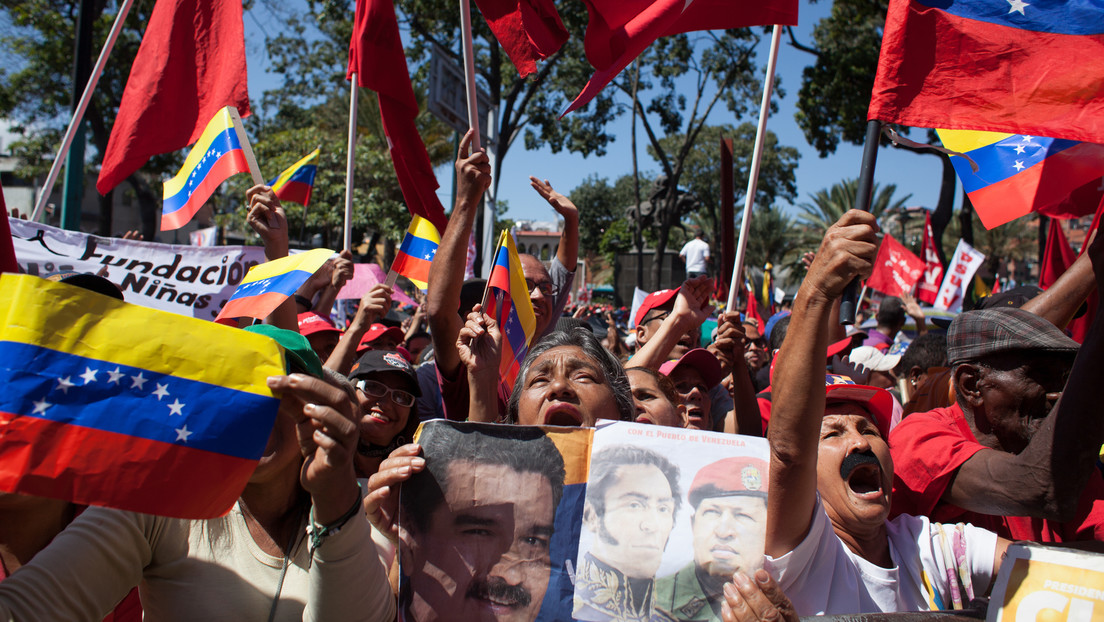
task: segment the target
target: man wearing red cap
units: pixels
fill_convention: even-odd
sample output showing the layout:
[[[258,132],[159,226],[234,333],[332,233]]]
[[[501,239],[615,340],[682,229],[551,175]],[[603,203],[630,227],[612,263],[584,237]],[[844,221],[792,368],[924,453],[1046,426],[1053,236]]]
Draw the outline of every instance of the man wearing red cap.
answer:
[[[733,572],[741,571],[750,576],[762,565],[766,520],[767,464],[761,459],[750,457],[735,457],[720,460],[700,469],[695,476],[688,493],[688,500],[694,511],[691,520],[693,539],[694,561],[671,576],[660,579],[656,584],[657,605],[683,621],[720,621],[724,583],[732,581]]]
[[[309,312],[299,313],[297,318],[298,322],[299,333],[306,338],[321,361],[326,362],[339,343],[342,333],[329,319],[317,313]]]
[[[772,456],[768,498],[765,569],[774,574],[799,615],[846,614],[956,608],[988,590],[1008,542],[988,531],[968,525],[942,525],[905,514],[888,521],[894,468],[886,438],[893,399],[882,389],[842,383],[842,378],[830,378],[828,387],[821,385],[829,339],[828,323],[835,303],[851,280],[870,274],[878,246],[876,218],[867,212],[850,211],[829,229],[797,295],[788,332],[775,366],[772,416],[768,436]]]

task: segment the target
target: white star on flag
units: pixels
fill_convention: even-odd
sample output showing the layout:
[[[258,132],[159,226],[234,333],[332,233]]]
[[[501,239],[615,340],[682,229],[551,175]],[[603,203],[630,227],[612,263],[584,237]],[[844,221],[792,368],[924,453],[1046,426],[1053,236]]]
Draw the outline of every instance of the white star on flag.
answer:
[[[427,253],[424,257],[424,259],[428,260],[432,260],[433,256],[432,253]]]
[[[1022,161],[1017,160],[1013,166],[1017,171],[1019,171],[1025,168],[1024,163],[1023,165]]]
[[[97,370],[94,370],[87,366],[84,373],[79,376],[84,380],[84,384],[87,385],[96,380],[96,376]]]
[[[1016,153],[1019,154],[1024,154],[1025,152],[1025,146],[1021,144],[1022,145],[1017,145],[1015,148]]]
[[[194,433],[190,431],[188,431],[186,425],[179,429],[175,429],[177,436],[176,440],[179,441],[187,442],[188,438]]]
[[[71,382],[71,375],[63,378],[58,377],[58,383],[54,390],[60,390],[67,394],[68,389],[77,385]]]
[[[1023,135],[1022,138],[1021,142],[1026,143],[1030,143],[1033,137],[1029,135]]]
[[[115,370],[107,371],[109,375],[108,382],[111,384],[117,384],[124,375],[119,367],[116,367]]]
[[[170,415],[182,415],[182,409],[186,404],[180,402],[179,399],[175,399],[173,404],[168,405],[170,411]]]
[[[34,407],[33,414],[44,414],[46,410],[53,405],[49,403],[43,398],[43,399],[33,402]]]
[[[169,395],[167,388],[167,384],[163,384],[157,383],[157,389],[151,393],[157,397],[160,402],[162,397],[165,397]]]
[[[1018,12],[1022,15],[1025,15],[1024,8],[1031,6],[1022,0],[1008,0],[1010,7],[1008,13]]]
[[[144,376],[141,371],[137,376],[131,376],[132,380],[132,384],[131,388],[143,389],[145,384],[148,380]]]

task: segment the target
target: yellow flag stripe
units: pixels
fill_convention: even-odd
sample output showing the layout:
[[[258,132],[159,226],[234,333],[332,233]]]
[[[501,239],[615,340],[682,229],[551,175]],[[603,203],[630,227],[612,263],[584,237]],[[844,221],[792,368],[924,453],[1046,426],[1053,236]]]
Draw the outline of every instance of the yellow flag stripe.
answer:
[[[1013,135],[1009,133],[1005,133],[969,130],[959,130],[937,129],[936,131],[944,147],[957,152],[964,153],[993,144]]]
[[[320,268],[328,259],[334,255],[333,251],[326,249],[315,249],[253,266],[247,273],[241,284],[243,284],[261,280],[288,273],[295,270],[302,270],[312,274]]]
[[[301,167],[309,163],[318,157],[320,153],[320,148],[316,148],[315,150],[295,163],[280,174],[271,187],[276,188],[282,187],[297,171]]]
[[[527,345],[531,342],[535,331],[535,315],[529,295],[529,290],[526,284],[524,275],[513,237],[509,232],[504,230],[500,244],[506,244],[510,260],[511,295],[516,312],[525,332]]]
[[[266,377],[285,373],[282,348],[270,338],[194,318],[126,303],[85,289],[28,275],[4,274],[0,279],[0,314],[7,315],[7,323],[0,330],[0,340],[32,344],[83,357],[121,364],[264,396],[272,395],[266,384]]]

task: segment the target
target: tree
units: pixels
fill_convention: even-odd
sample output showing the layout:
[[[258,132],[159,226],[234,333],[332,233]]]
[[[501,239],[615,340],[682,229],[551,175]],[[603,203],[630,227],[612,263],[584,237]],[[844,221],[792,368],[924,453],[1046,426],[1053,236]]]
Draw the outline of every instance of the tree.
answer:
[[[802,203],[797,206],[802,212],[798,217],[798,222],[807,227],[810,235],[819,240],[829,228],[849,210],[854,209],[858,180],[853,178],[844,180],[827,189],[822,189],[809,196],[813,203]],[[896,184],[890,184],[881,189],[878,184],[873,185],[870,211],[875,217],[880,219],[885,211],[901,209],[912,195],[907,195],[901,198],[895,198]]]
[[[751,112],[761,90],[754,48],[760,37],[752,28],[712,31],[661,38],[640,56],[641,75],[638,79],[634,72],[624,72],[611,83],[633,101],[649,144],[649,153],[660,163],[662,182],[653,186],[653,203],[656,223],[655,258],[652,265],[651,284],[653,289],[659,286],[662,260],[673,229],[701,203],[687,199],[681,184],[691,152],[700,139],[708,117],[718,103],[724,102],[730,113],[738,120]]]
[[[796,119],[810,145],[816,148],[822,158],[834,152],[841,140],[857,145],[864,144],[867,123],[868,96],[872,91],[880,50],[888,0],[833,0],[830,16],[821,20],[814,28],[812,45],[798,42],[792,27],[788,28],[791,46],[814,55],[814,63],[803,70],[802,84],[798,92]],[[937,152],[902,147],[915,152],[934,155],[941,159],[940,194],[932,218],[933,233],[937,241],[942,239],[943,231],[951,219],[957,178],[948,156]],[[938,142],[934,132],[928,132],[928,143]],[[898,130],[907,134],[908,128],[899,126]]]
[[[583,253],[592,252],[602,255],[608,263],[612,264],[618,254],[625,253],[631,249],[632,243],[630,227],[626,219],[626,211],[636,203],[633,194],[633,179],[631,175],[622,175],[611,185],[607,179],[592,175],[570,192],[569,197],[580,209],[580,248]]]
[[[703,217],[703,229],[709,232],[713,256],[721,256],[716,241],[721,238],[720,215],[721,194],[719,145],[722,139],[732,138],[734,174],[734,204],[739,211],[744,204],[757,126],[749,122],[736,127],[729,124],[703,127],[698,139],[685,158],[683,178],[685,188],[697,198],[701,205],[700,213]],[[795,171],[800,154],[795,147],[779,146],[777,136],[769,130],[765,136],[752,218],[753,222],[780,199],[792,202],[797,196]],[[684,135],[667,136],[659,142],[673,152]],[[766,214],[765,218],[777,218]]]

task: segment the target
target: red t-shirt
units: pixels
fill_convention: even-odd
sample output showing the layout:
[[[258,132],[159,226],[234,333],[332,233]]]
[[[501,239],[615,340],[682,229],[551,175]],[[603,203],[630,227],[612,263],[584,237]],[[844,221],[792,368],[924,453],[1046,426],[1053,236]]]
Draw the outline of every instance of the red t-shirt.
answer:
[[[891,518],[901,514],[925,515],[935,522],[968,522],[987,529],[1009,539],[1054,542],[1085,540],[1104,540],[1104,481],[1099,470],[1094,468],[1080,499],[1075,518],[1065,524],[1039,518],[994,516],[969,511],[941,500],[953,474],[966,460],[985,447],[978,442],[970,430],[960,407],[956,404],[949,407],[908,415],[890,434],[889,444],[894,465],[894,481]]]

